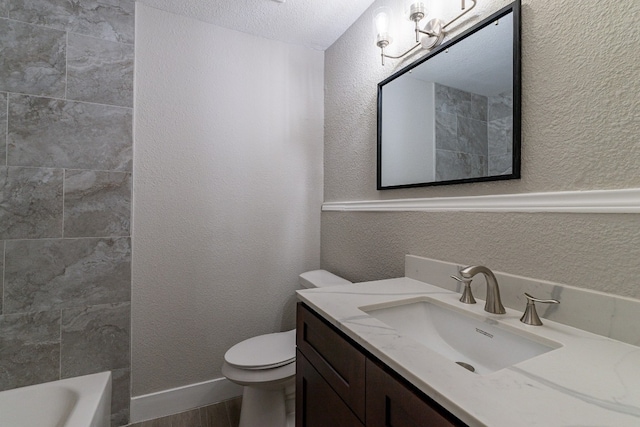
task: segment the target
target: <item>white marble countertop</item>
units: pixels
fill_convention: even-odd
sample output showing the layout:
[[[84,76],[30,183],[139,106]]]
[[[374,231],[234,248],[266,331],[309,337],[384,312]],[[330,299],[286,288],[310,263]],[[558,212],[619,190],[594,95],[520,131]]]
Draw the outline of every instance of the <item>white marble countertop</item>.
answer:
[[[458,302],[459,294],[409,278],[399,278],[349,285],[298,291],[298,298],[457,417],[471,426],[511,427],[596,426],[640,426],[640,348],[544,319],[544,326],[525,325],[518,320],[523,313],[508,308],[505,315],[496,315],[484,312],[484,300],[474,305],[466,305]],[[467,371],[446,358],[411,339],[401,336],[393,329],[363,312],[359,307],[412,298],[424,296],[491,319],[508,328],[560,343],[562,347],[504,369],[489,374],[481,375]]]

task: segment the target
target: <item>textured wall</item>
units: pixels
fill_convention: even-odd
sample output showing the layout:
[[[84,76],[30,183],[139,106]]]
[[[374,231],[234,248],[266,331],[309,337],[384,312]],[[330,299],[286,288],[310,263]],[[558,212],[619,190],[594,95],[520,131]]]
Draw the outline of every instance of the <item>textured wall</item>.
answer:
[[[522,15],[523,71],[522,180],[379,192],[375,190],[376,132],[376,84],[396,69],[379,65],[379,51],[374,44],[370,14],[365,14],[325,53],[325,201],[338,201],[600,189],[635,188],[640,185],[637,169],[640,162],[640,84],[638,78],[640,74],[640,2],[598,1],[576,2],[565,0],[523,1]],[[341,213],[327,212],[322,215],[322,266],[353,280],[374,279],[402,275],[403,255],[407,253],[462,263],[482,263],[502,271],[640,298],[640,236],[640,215],[440,213]],[[509,3],[505,1],[480,1],[468,24],[474,23]],[[371,9],[389,2],[378,0]],[[402,50],[399,42],[388,50]],[[586,29],[597,37],[586,36]],[[396,62],[398,69],[407,63]]]
[[[221,377],[222,356],[233,344],[254,335],[293,327],[295,292],[299,272],[319,267],[323,137],[323,53],[255,37],[154,9],[138,3],[136,17],[136,92],[134,176],[134,239],[132,315],[133,392],[135,396]]]
[[[113,370],[112,424],[127,425],[129,412],[131,256],[130,227],[131,196],[134,27],[134,0],[121,0],[98,6],[89,2],[72,3],[49,0],[30,1],[4,0],[0,5],[0,296],[0,390],[109,370]]]

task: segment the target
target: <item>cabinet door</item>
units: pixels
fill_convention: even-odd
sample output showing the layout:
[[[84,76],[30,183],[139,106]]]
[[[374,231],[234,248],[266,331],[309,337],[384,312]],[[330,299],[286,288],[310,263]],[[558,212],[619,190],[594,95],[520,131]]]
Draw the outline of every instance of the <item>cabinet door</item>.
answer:
[[[296,427],[365,427],[358,419],[349,408],[303,355],[297,350],[296,361]]]
[[[448,427],[465,425],[425,396],[420,396],[392,376],[371,360],[366,361],[366,423],[367,427]]]
[[[330,326],[313,312],[303,305],[299,303],[297,315],[297,346],[307,359],[326,382],[364,423],[365,417],[365,355],[357,349]]]

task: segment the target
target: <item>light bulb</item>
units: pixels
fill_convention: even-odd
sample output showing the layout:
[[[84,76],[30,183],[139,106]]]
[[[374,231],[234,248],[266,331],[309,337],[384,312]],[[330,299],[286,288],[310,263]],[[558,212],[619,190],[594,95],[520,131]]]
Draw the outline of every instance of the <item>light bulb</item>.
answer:
[[[378,35],[388,33],[390,24],[390,19],[389,15],[386,10],[381,10],[376,13],[375,18],[375,23],[376,31]]]
[[[390,35],[390,31],[392,19],[392,10],[388,7],[380,7],[375,10],[373,14],[373,21],[375,28],[376,36],[375,41],[377,46],[384,48],[386,46],[391,43],[392,40]]]

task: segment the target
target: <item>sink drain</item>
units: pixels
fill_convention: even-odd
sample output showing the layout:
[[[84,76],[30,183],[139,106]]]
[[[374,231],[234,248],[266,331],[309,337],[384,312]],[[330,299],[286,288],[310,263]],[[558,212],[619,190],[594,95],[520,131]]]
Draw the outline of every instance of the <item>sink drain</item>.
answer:
[[[457,364],[470,371],[471,372],[475,372],[475,368],[471,365],[464,362],[463,362],[457,361],[459,362],[454,362]]]

